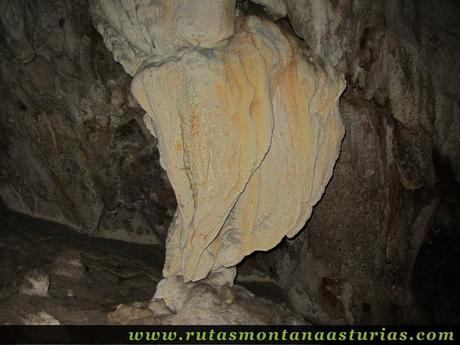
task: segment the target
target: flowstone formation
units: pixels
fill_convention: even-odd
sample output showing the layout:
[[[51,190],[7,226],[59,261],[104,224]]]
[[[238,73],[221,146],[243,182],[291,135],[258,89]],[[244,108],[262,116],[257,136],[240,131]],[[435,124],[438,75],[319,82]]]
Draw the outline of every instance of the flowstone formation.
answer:
[[[166,261],[163,272],[165,278],[181,276],[185,282],[202,280],[211,273],[221,281],[233,283],[235,265],[252,252],[269,250],[278,244],[284,236],[292,237],[304,226],[331,176],[344,132],[338,109],[338,99],[344,88],[344,82],[340,75],[304,50],[293,36],[268,20],[253,16],[246,17],[235,11],[235,0],[115,1],[102,0],[91,3],[94,23],[115,57],[133,77],[132,92],[146,112],[145,121],[152,134],[158,138],[162,166],[166,170],[177,199],[178,207],[167,238]]]

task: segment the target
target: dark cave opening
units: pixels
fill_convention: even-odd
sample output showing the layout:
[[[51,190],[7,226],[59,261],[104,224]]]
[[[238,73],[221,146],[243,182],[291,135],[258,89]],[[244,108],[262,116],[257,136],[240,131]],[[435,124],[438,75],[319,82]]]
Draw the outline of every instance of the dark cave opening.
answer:
[[[460,306],[460,298],[458,294],[458,287],[460,283],[460,267],[454,263],[460,256],[460,202],[459,198],[460,192],[460,185],[455,179],[449,162],[441,158],[439,153],[435,153],[435,160],[440,180],[439,185],[441,200],[439,207],[433,217],[425,240],[421,247],[415,263],[413,278],[413,286],[416,298],[418,298],[430,321],[440,324],[459,322]]]

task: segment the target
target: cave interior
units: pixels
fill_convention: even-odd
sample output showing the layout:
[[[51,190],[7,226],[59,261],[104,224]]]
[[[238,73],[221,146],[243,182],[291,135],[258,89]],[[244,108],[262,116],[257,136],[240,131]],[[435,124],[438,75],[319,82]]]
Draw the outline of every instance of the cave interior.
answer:
[[[460,82],[460,3],[455,0],[160,0],[0,0],[0,281],[0,325],[117,324],[431,324],[460,324]]]

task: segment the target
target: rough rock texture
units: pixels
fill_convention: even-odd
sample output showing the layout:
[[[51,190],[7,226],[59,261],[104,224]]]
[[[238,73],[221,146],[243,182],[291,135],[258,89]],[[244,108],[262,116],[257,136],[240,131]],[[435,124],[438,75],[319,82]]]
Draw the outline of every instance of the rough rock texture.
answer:
[[[81,260],[81,255],[78,251],[74,250],[67,250],[57,254],[54,260],[52,269],[54,274],[61,276],[70,278],[75,280],[79,280],[84,276],[85,268]]]
[[[254,258],[247,263],[277,272],[279,284],[286,289],[294,307],[311,320],[332,323],[368,323],[409,322],[420,319],[417,300],[413,299],[413,291],[435,291],[423,282],[448,280],[451,287],[457,273],[431,269],[414,281],[414,268],[420,248],[425,239],[436,239],[429,232],[442,229],[446,251],[458,245],[458,223],[453,215],[458,210],[459,200],[454,191],[458,190],[460,153],[459,107],[460,89],[457,80],[460,70],[460,33],[458,22],[460,7],[456,1],[350,1],[305,1],[285,0],[287,14],[295,31],[313,51],[345,73],[348,87],[340,101],[340,110],[347,133],[333,178],[306,229],[295,241],[285,242],[281,248],[268,256]],[[460,304],[458,296],[446,294],[444,298],[453,312]],[[442,305],[439,296],[437,306],[431,302],[430,311]],[[437,256],[430,260],[438,268]],[[425,320],[434,320],[431,311]],[[422,265],[429,266],[426,255]],[[433,301],[430,294],[423,299]]]
[[[201,0],[197,1],[179,0],[169,1],[165,0],[155,1],[129,0],[110,0],[108,1],[90,1],[91,10],[97,29],[101,34],[107,47],[113,54],[116,61],[120,62],[128,73],[133,76],[143,64],[163,60],[174,55],[183,48],[192,46],[211,47],[234,34],[233,14],[235,10],[235,0]]]
[[[284,17],[287,15],[286,10],[287,12],[286,5],[284,1],[285,0],[254,0],[253,2],[260,5],[264,7],[265,12],[269,14],[273,19],[279,19]],[[246,4],[246,10],[248,6],[248,4]]]
[[[52,316],[46,312],[44,311],[38,312],[40,313],[26,315],[22,320],[23,325],[37,326],[56,325],[60,325],[60,322]]]
[[[279,300],[274,303],[258,292],[253,294],[240,286],[230,287],[223,282],[217,283],[220,273],[215,274],[204,282],[185,284],[182,278],[174,277],[160,282],[157,291],[164,299],[151,298],[161,275],[163,253],[155,246],[90,237],[70,231],[63,225],[33,218],[3,210],[0,204],[0,296],[0,325],[29,324],[56,324],[58,319],[61,325],[90,324],[143,324],[147,325],[192,323],[199,324],[234,324],[238,323],[247,324],[261,323],[282,324],[288,323],[305,324],[305,319],[284,304],[286,300]],[[25,277],[43,281],[44,271],[49,272],[49,282],[48,297],[18,294],[18,287]],[[63,258],[75,260],[75,253],[79,253],[79,260],[85,268],[85,274],[78,279],[55,272],[56,262],[63,263]],[[39,267],[38,275],[29,273],[35,267]],[[173,312],[165,303],[175,307]]]
[[[40,269],[35,269],[30,271],[25,274],[24,279],[19,289],[19,293],[26,295],[32,296],[36,296],[47,297],[48,295],[48,291],[50,284],[50,279],[48,274],[44,271]]]
[[[203,279],[212,271],[233,267],[253,251],[272,249],[285,235],[292,237],[301,229],[311,214],[313,205],[318,202],[331,175],[344,133],[337,106],[338,99],[344,88],[344,82],[334,70],[309,56],[289,33],[283,32],[274,24],[256,17],[238,18],[236,33],[224,43],[217,45],[214,31],[203,28],[196,17],[202,2],[188,2],[194,9],[183,13],[185,8],[179,0],[174,8],[175,19],[187,15],[192,27],[188,32],[201,37],[199,45],[209,47],[214,44],[216,48],[203,50],[196,46],[182,50],[174,57],[153,64],[143,55],[142,67],[136,72],[132,85],[133,94],[147,113],[145,120],[152,134],[159,139],[160,159],[176,194],[178,208],[168,235],[165,267],[163,272],[165,277],[183,276],[186,281]],[[122,18],[131,17],[134,4],[122,8],[105,0],[93,8],[95,21],[102,34],[115,31],[133,42],[141,41],[140,32],[149,31],[142,20],[135,23],[137,34]],[[233,13],[226,8],[221,8],[209,25],[223,27],[215,23],[233,21]],[[112,41],[119,42],[118,36],[106,35],[105,42],[119,59],[129,50],[125,47],[114,49]],[[182,30],[181,24],[176,22],[174,30]],[[227,35],[217,35],[221,39],[233,33],[227,29]],[[159,59],[158,54],[153,50],[152,59]],[[107,16],[105,6],[114,11]]]
[[[293,48],[276,27],[252,17],[243,23],[241,31],[221,50],[210,56],[195,50],[183,55],[180,61],[142,70],[133,81],[133,93],[148,112],[154,134],[158,136],[161,159],[176,193],[179,207],[168,238],[164,276],[181,275],[187,280],[203,279],[211,269],[234,266],[244,257],[254,251],[271,249],[286,235],[293,236],[300,230],[310,215],[312,206],[318,201],[331,174],[343,132],[336,105],[343,86],[339,78],[303,61],[293,41]],[[284,201],[284,207],[280,207],[279,200]],[[155,85],[167,85],[160,89]]]
[[[109,322],[114,324],[153,325],[182,325],[186,324],[197,325],[252,325],[271,324],[276,325],[285,324],[301,325],[307,323],[304,318],[282,303],[276,304],[264,298],[255,295],[242,286],[217,285],[209,280],[203,280],[199,282],[186,284],[181,277],[173,277],[162,280],[158,285],[154,299],[150,303],[140,302],[119,305],[116,310],[108,315]]]
[[[116,310],[108,314],[108,321],[113,324],[127,324],[131,322],[136,322],[140,319],[151,317],[154,315],[152,311],[145,307],[145,303],[136,302],[126,304],[121,304],[117,306]]]
[[[155,140],[146,129],[140,117],[144,114],[129,92],[130,79],[105,48],[101,38],[92,26],[86,1],[39,1],[1,0],[0,29],[2,38],[0,53],[1,98],[0,127],[0,196],[7,206],[17,211],[69,225],[81,232],[107,237],[139,242],[163,242],[175,205],[174,195],[159,164]]]
[[[294,312],[283,304],[276,304],[260,296],[256,296],[245,288],[237,285],[231,287],[227,284],[219,285],[207,278],[199,282],[185,283],[182,277],[170,277],[159,282],[155,295],[148,308],[153,311],[154,317],[142,319],[135,323],[148,324],[179,325],[183,324],[204,325],[246,325],[251,324],[255,325],[266,324],[304,324],[307,322],[300,315]]]
[[[450,162],[458,182],[460,182],[460,125],[458,105],[459,87],[455,77],[459,73],[460,67],[456,62],[460,56],[458,35],[460,31],[458,24],[459,8],[455,0],[449,0],[442,3],[433,0],[354,1],[350,0],[334,1],[315,0],[311,1],[283,0],[286,7],[286,12],[296,32],[316,54],[325,58],[346,74],[350,82],[363,92],[363,98],[386,106],[398,123],[410,132],[409,137],[419,136],[421,141],[429,139],[440,154]],[[426,170],[423,161],[429,160],[417,143],[413,143],[413,154],[422,156],[415,162],[406,162]],[[405,185],[415,188],[421,183],[416,176],[403,176]],[[275,0],[273,5],[268,1],[268,8],[276,10],[279,6]],[[411,167],[399,167],[408,171]]]
[[[159,246],[117,241],[101,238],[94,238],[76,232],[63,225],[3,210],[0,202],[0,325],[37,324],[45,324],[52,323],[56,320],[65,325],[86,324],[108,324],[110,320],[133,318],[137,314],[130,314],[129,308],[119,308],[117,313],[117,306],[135,301],[144,301],[148,306],[158,281],[161,279],[163,252]],[[80,277],[74,273],[79,273],[71,263],[75,261],[78,252],[78,262],[85,267],[85,274]]]

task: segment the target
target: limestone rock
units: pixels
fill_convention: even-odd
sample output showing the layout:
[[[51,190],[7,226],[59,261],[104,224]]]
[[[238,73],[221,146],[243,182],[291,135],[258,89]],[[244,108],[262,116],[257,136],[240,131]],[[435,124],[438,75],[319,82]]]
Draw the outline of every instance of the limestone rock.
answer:
[[[284,0],[254,0],[252,1],[262,6],[264,6],[265,11],[275,20],[286,16],[286,6],[284,2]]]
[[[25,20],[25,5],[22,1],[12,0],[6,0],[1,2],[0,3],[0,22],[2,27],[5,31],[4,40],[8,47],[13,53],[15,57],[20,63],[25,64],[31,62],[36,56],[35,52],[26,35]]]
[[[274,24],[255,17],[237,18],[235,35],[222,42],[233,33],[233,1],[174,1],[175,25],[170,24],[171,8],[161,1],[150,5],[156,7],[143,12],[138,19],[130,21],[141,6],[135,1],[98,1],[92,8],[93,18],[107,46],[130,74],[134,75],[132,93],[147,113],[144,119],[148,128],[159,141],[160,162],[167,172],[179,205],[168,233],[164,277],[181,276],[187,281],[196,281],[205,278],[211,272],[234,266],[253,251],[270,249],[277,245],[285,235],[292,237],[301,229],[310,216],[314,205],[318,202],[331,175],[344,132],[337,106],[338,99],[344,88],[344,81],[334,70],[309,56],[289,33],[283,32]],[[209,10],[199,10],[208,5],[217,11],[209,20],[208,31],[200,20]],[[152,39],[170,42],[170,50],[157,50],[151,43]],[[164,31],[154,31],[155,23],[160,20],[165,21]],[[189,43],[185,46],[172,32],[178,32]],[[155,16],[160,6],[162,15]]]
[[[116,61],[120,62],[128,73],[133,76],[142,65],[148,61],[159,61],[175,55],[179,50],[192,44],[210,48],[221,41],[233,35],[234,29],[233,19],[236,0],[174,0],[147,1],[137,0],[98,0],[90,2],[91,10],[96,27],[101,34],[108,49],[112,51]]]
[[[156,139],[151,136],[142,121],[143,111],[129,91],[131,79],[105,47],[102,39],[93,26],[87,5],[94,1],[78,0],[67,1],[53,0],[36,1],[13,0],[0,2],[0,35],[2,39],[0,54],[0,92],[3,96],[0,103],[0,198],[8,208],[30,216],[53,221],[70,226],[72,230],[85,234],[145,243],[163,242],[176,205],[173,191],[159,163]]]
[[[366,99],[374,99],[381,105],[387,104],[394,119],[408,129],[407,138],[410,148],[400,148],[410,156],[402,159],[395,157],[405,185],[411,188],[420,188],[423,182],[416,175],[426,174],[432,180],[431,163],[432,149],[423,147],[431,145],[451,164],[456,180],[460,182],[460,149],[459,110],[456,100],[460,94],[456,76],[460,71],[460,67],[456,62],[460,57],[458,36],[460,32],[457,22],[460,15],[460,6],[454,1],[449,1],[440,6],[429,0],[419,1],[353,1],[313,0],[309,1],[281,0],[295,32],[307,42],[312,51],[326,59],[349,77],[351,83],[362,90]],[[273,8],[272,0],[262,0],[268,8]]]
[[[226,39],[234,34],[234,26],[235,0],[200,0],[196,1],[184,0],[175,0],[174,17],[175,30],[177,34],[186,40],[190,44],[209,48],[212,47],[222,40]]]
[[[85,268],[81,260],[81,254],[76,250],[65,250],[57,255],[54,260],[52,267],[53,273],[57,275],[67,277],[72,279],[79,280],[84,276]]]
[[[27,272],[25,276],[24,275],[24,280],[20,287],[19,292],[24,295],[35,296],[48,297],[48,291],[50,284],[50,279],[48,274],[44,270],[40,269],[34,269],[34,270]]]
[[[147,309],[145,304],[140,302],[134,302],[127,304],[121,304],[117,306],[116,310],[108,314],[108,319],[110,323],[121,324],[126,324],[135,320],[146,318],[153,316],[153,312],[151,310]]]
[[[158,323],[176,325],[184,324],[197,325],[272,324],[305,324],[305,320],[299,315],[292,311],[282,304],[275,304],[261,297],[257,297],[241,286],[217,286],[207,280],[185,283],[182,278],[172,277],[161,281],[158,287],[156,296],[168,296],[173,299],[178,298],[177,302],[171,300],[167,301],[178,307],[172,315],[165,314],[147,321],[154,324]]]
[[[45,311],[41,311],[41,312],[34,314],[30,314],[26,315],[23,319],[23,324],[26,325],[60,325],[60,322],[52,316],[46,312]]]
[[[172,312],[176,312],[181,309],[187,297],[187,287],[191,287],[186,285],[181,277],[172,277],[170,278],[161,280],[157,285],[155,294],[153,298],[155,300],[162,300],[165,304]]]
[[[284,34],[274,24],[249,16],[241,23],[237,32],[225,46],[216,48],[211,52],[193,49],[183,53],[180,59],[146,67],[139,71],[133,80],[132,89],[135,96],[147,112],[146,121],[148,127],[159,140],[160,158],[176,193],[178,208],[167,239],[167,253],[164,276],[182,275],[186,280],[195,281],[206,277],[211,270],[234,266],[253,251],[271,249],[286,235],[292,237],[302,228],[312,211],[312,206],[318,202],[331,175],[344,132],[336,104],[344,86],[343,80],[331,69],[319,67],[303,57],[303,53],[295,40]],[[284,207],[278,207],[281,199]]]
[[[168,307],[163,299],[159,299],[155,298],[149,303],[148,307],[154,314],[156,316],[161,316],[170,315],[173,313],[172,312]]]
[[[444,234],[456,233],[458,220],[442,207],[438,207],[439,197],[447,206],[458,194],[446,172],[460,182],[460,106],[460,84],[457,80],[460,73],[460,29],[458,22],[460,7],[459,1],[445,1],[441,7],[436,1],[389,0],[361,1],[312,0],[308,1],[284,0],[290,23],[298,36],[302,37],[311,49],[347,75],[347,92],[341,97],[340,111],[347,133],[334,173],[334,177],[303,234],[292,241],[286,241],[280,250],[259,256],[257,265],[279,275],[278,281],[291,297],[291,304],[310,319],[325,323],[386,323],[394,317],[394,310],[388,307],[389,301],[410,318],[417,307],[406,305],[409,300],[395,285],[403,286],[407,291],[422,290],[422,284],[414,284],[414,274],[426,269],[414,269],[414,263],[420,260],[422,239],[431,240],[439,230],[436,219],[442,219]],[[338,280],[341,293],[330,292],[330,279]],[[439,306],[430,292],[426,298],[435,310]],[[354,297],[349,300],[340,295],[349,291],[349,283]],[[445,183],[447,190],[437,189]],[[433,264],[442,261],[433,257]],[[265,267],[272,260],[273,267]],[[394,276],[400,277],[395,284]],[[388,261],[393,268],[388,270]]]
[[[211,272],[208,277],[208,280],[213,284],[218,286],[229,285],[227,286],[232,286],[234,281],[237,274],[237,272],[236,267],[232,267],[228,268],[224,267],[221,267],[216,270],[211,271]]]

